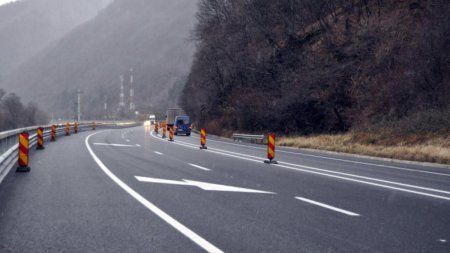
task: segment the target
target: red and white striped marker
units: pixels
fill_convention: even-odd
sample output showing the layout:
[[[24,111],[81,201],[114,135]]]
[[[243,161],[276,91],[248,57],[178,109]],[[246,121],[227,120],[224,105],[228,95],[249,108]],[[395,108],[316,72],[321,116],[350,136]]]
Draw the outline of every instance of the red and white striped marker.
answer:
[[[56,127],[57,129],[56,125],[53,124],[51,127],[51,141],[56,141]]]
[[[278,162],[274,160],[275,156],[275,143],[276,135],[273,133],[272,133],[268,135],[268,141],[267,158],[270,160],[265,160],[264,163],[273,164],[277,164]]]
[[[19,134],[19,152],[18,163],[17,172],[28,172],[30,171],[30,167],[28,166],[29,162],[29,136],[28,132],[23,132]]]
[[[42,127],[39,127],[37,130],[37,145],[36,149],[38,150],[42,150],[45,149],[44,144],[43,134],[44,130]]]
[[[200,141],[200,145],[201,143],[200,149],[207,149],[206,144],[206,130],[203,128],[201,128],[200,134],[201,132]]]

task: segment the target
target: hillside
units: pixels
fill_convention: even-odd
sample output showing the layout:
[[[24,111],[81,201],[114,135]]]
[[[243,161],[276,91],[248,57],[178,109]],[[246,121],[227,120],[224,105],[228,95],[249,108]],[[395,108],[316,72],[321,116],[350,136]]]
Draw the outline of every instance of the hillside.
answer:
[[[441,0],[367,1],[278,1],[258,0],[235,3],[203,0],[201,4],[195,34],[198,46],[189,78],[181,99],[184,108],[200,125],[207,126],[210,132],[221,134],[232,131],[258,132],[275,131],[286,135],[345,132],[351,130],[367,130],[381,128],[394,128],[412,132],[450,132],[450,86],[450,18],[448,14],[450,2]]]
[[[7,88],[7,83],[4,82],[7,74],[20,64],[27,60],[55,40],[59,38],[81,23],[85,22],[93,17],[112,0],[23,0],[0,6],[0,88]]]
[[[127,94],[128,70],[133,67],[137,110],[145,112],[167,107],[168,103],[176,103],[176,96],[168,93],[181,89],[176,87],[182,85],[190,66],[194,48],[192,43],[188,41],[195,20],[196,2],[176,0],[116,0],[92,20],[78,27],[35,57],[18,68],[7,80],[7,84],[26,100],[33,100],[46,109],[55,113],[55,117],[72,117],[76,89],[83,90],[83,110],[85,117],[101,117],[116,114],[119,101],[120,74],[125,76]],[[107,113],[103,110],[105,95],[108,107]]]

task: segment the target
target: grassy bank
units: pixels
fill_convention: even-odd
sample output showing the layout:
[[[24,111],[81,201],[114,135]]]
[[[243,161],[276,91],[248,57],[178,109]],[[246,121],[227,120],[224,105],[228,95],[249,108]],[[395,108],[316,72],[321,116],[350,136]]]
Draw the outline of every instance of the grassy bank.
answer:
[[[352,132],[343,134],[329,135],[303,136],[293,137],[281,137],[277,139],[277,145],[304,148],[318,149],[323,150],[356,154],[404,160],[426,162],[446,164],[450,164],[450,135],[441,133],[437,133],[406,135],[396,134],[387,132],[383,133],[370,133]]]

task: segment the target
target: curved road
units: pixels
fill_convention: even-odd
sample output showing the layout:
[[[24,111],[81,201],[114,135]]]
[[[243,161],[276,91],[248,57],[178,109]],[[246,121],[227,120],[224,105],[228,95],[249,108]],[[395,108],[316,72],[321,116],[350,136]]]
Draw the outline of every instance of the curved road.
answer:
[[[194,134],[190,137],[176,136],[173,143],[140,126],[136,128],[87,132],[58,139],[56,143],[47,143],[45,151],[33,151],[31,157],[31,173],[23,174],[11,172],[0,186],[0,252],[248,252],[450,252],[450,170],[446,169],[390,162],[277,147],[278,165],[263,164],[266,150],[264,146],[236,143],[220,138],[208,137],[206,150],[199,150],[199,136]]]

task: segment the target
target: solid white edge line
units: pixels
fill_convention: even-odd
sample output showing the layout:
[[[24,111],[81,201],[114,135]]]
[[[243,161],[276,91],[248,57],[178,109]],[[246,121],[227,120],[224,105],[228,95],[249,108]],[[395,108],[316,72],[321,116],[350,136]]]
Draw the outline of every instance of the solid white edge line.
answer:
[[[209,171],[210,171],[210,169],[197,165],[191,163],[187,163],[191,166],[202,170]]]
[[[93,151],[89,144],[90,137],[96,134],[101,133],[106,131],[102,131],[88,135],[85,140],[85,144],[90,154],[94,160],[101,169],[107,175],[117,184],[124,190],[143,205],[171,226],[187,237],[199,246],[208,252],[219,252],[217,253],[224,252],[216,247],[182,224],[163,211],[143,197],[122,181],[110,171],[96,155]]]
[[[306,169],[291,167],[279,164],[274,164],[271,166],[275,166],[307,173],[320,175],[328,177],[336,178],[348,181],[375,186],[382,188],[386,188],[388,189],[401,191],[415,194],[429,197],[441,199],[450,201],[450,198],[438,195],[415,191],[386,185],[350,178],[325,173],[321,172],[313,171]],[[263,159],[259,160],[249,158],[235,155],[230,155],[232,154],[218,152],[211,149],[207,149],[206,151],[222,155],[250,161],[260,163],[264,160]],[[173,142],[173,143],[191,148],[195,148],[193,146],[185,145],[178,142]],[[156,140],[157,139],[152,133],[152,135]],[[297,166],[301,167],[300,165]],[[318,169],[321,170],[323,169]]]
[[[360,216],[359,214],[342,209],[335,207],[322,203],[308,199],[301,197],[295,197],[295,199],[309,203],[315,205],[328,209],[345,214],[351,216]]]

